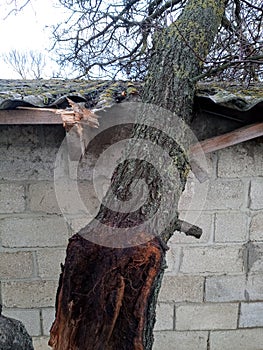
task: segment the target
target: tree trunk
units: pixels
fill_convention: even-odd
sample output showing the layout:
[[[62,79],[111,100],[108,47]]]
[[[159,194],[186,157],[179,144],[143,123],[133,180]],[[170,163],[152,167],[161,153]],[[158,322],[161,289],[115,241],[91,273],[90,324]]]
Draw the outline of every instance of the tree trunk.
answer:
[[[144,178],[149,188],[149,199],[144,207],[128,215],[111,210],[106,206],[102,205],[97,218],[102,224],[123,229],[123,234],[127,235],[127,230],[138,237],[147,237],[142,244],[121,248],[110,248],[93,243],[89,239],[92,235],[101,236],[105,235],[104,228],[96,223],[89,224],[70,240],[67,250],[66,261],[61,274],[56,303],[56,319],[51,330],[50,344],[54,350],[151,350],[153,343],[153,330],[155,319],[155,309],[165,265],[166,244],[178,223],[176,210],[171,213],[170,208],[176,207],[187,177],[189,167],[186,153],[180,145],[180,141],[185,145],[190,144],[190,136],[182,130],[180,135],[176,132],[176,141],[169,136],[169,131],[173,134],[176,129],[175,117],[165,119],[166,132],[157,128],[144,127],[150,115],[146,113],[133,128],[133,139],[146,139],[167,150],[173,161],[173,166],[177,168],[177,172],[168,178],[168,192],[178,183],[172,197],[172,206],[168,202],[169,226],[156,236],[153,227],[146,226],[136,233],[136,226],[155,212],[162,189],[162,184],[150,163],[136,160],[124,162],[115,172],[112,185],[113,191],[120,198],[127,200],[132,183],[136,180]],[[204,60],[212,43],[222,17],[225,0],[189,0],[183,12],[177,21],[157,35],[155,39],[155,51],[150,65],[143,96],[144,102],[154,104],[173,112],[188,123],[191,122],[194,91],[193,78],[200,74]],[[158,159],[160,167],[163,167],[163,159]],[[165,114],[157,118],[166,118]],[[113,199],[109,198],[107,204]]]

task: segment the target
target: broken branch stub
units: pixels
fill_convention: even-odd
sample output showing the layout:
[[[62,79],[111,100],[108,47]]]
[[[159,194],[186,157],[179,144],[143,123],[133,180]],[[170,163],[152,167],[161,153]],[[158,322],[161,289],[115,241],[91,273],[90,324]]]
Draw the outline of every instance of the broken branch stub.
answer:
[[[81,122],[86,124],[91,127],[96,128],[98,128],[99,124],[98,120],[98,116],[90,110],[86,108],[79,103],[75,103],[75,102],[68,98],[66,99],[68,100],[70,106],[71,106],[72,110],[66,109],[67,110],[60,109],[56,111],[56,114],[60,114],[61,118],[62,118],[63,124],[67,131],[68,131],[75,125],[80,123]]]
[[[86,108],[81,103],[76,103],[67,97],[68,102],[72,109],[62,110],[60,109],[56,111],[56,114],[60,114],[63,122],[63,125],[67,132],[68,145],[70,158],[72,160],[79,160],[79,149],[81,150],[81,154],[84,155],[88,142],[84,134],[84,126],[88,126],[94,128],[99,128],[98,116],[90,110]],[[69,137],[69,131],[75,126],[75,131],[70,133],[72,134]]]

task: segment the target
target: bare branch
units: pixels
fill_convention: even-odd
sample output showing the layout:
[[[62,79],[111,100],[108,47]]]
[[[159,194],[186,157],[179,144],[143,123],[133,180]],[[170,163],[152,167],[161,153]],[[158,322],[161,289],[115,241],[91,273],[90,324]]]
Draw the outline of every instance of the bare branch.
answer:
[[[14,8],[12,8],[8,14],[3,18],[6,19],[13,13],[17,14],[17,13],[21,11],[29,4],[31,0],[27,0],[23,2],[23,3],[19,5],[18,3],[17,5],[17,0],[11,0],[8,5],[14,6]],[[18,2],[21,3],[21,1]]]
[[[260,12],[263,12],[263,10],[262,5],[261,7],[257,6],[256,6],[248,1],[244,0],[241,0],[241,1],[250,7],[255,9],[256,10]]]
[[[31,51],[19,51],[14,49],[6,54],[2,55],[4,62],[12,68],[14,72],[15,72],[23,79],[30,79],[28,78],[40,79],[43,73],[43,69],[45,65],[45,55],[40,52],[29,50]]]
[[[260,64],[263,65],[263,55],[258,55],[260,56],[252,56],[249,58],[245,60],[239,60],[227,62],[217,67],[208,69],[207,71],[200,75],[195,77],[193,80],[195,82],[199,81],[207,77],[209,77],[214,76],[228,68],[232,66],[238,66],[242,64],[252,63],[256,64]]]
[[[113,4],[104,0],[59,0],[60,4],[72,12],[66,21],[53,28],[54,42],[53,50],[59,53],[58,62],[62,67],[70,63],[80,76],[98,76],[101,68],[114,77],[120,72],[122,77],[142,79],[147,71],[147,67],[152,54],[154,37],[173,22],[176,28],[176,20],[187,2],[186,0],[116,0]],[[190,49],[200,61],[205,62],[203,78],[214,76],[218,72],[217,79],[233,79],[248,83],[252,80],[262,79],[263,69],[261,60],[248,59],[252,56],[261,56],[263,51],[262,35],[263,11],[261,0],[228,0],[221,27],[213,47],[207,59],[201,57],[194,47]],[[7,17],[13,12],[17,13],[30,3],[30,0],[9,0],[9,4],[12,8]],[[32,73],[35,77],[40,77],[37,63]],[[187,39],[181,32],[181,37],[187,47],[190,47]],[[18,74],[25,76],[20,67]]]
[[[81,15],[75,15],[74,19],[69,26],[59,26],[53,31],[56,39],[56,49],[59,49],[59,43],[68,42],[70,47],[67,51],[64,46],[60,56],[60,62],[63,64],[69,61],[79,66],[80,70],[89,74],[97,66],[106,67],[107,64],[112,66],[113,75],[121,68],[122,72],[127,71],[137,71],[137,78],[144,71],[151,54],[152,43],[152,39],[155,32],[165,25],[165,13],[170,13],[176,11],[175,6],[183,6],[184,0],[159,0],[143,2],[139,0],[118,1],[113,5],[101,0],[95,4],[91,1],[86,1],[84,4],[80,1],[72,1],[60,0],[61,3],[70,6],[75,5],[74,10],[78,4],[78,10],[82,9]],[[110,40],[111,45],[104,45]],[[131,69],[127,67],[131,65]]]

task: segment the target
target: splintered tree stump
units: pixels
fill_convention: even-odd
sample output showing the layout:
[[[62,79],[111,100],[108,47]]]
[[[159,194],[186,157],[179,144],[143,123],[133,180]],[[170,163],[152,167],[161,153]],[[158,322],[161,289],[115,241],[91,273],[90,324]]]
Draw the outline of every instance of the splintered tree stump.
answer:
[[[163,273],[165,262],[165,249],[157,236],[143,245],[125,248],[110,248],[93,243],[76,234],[70,239],[65,264],[62,268],[56,302],[56,318],[51,329],[49,345],[55,350],[145,350],[146,329],[150,314],[153,323],[154,313],[150,306],[152,299],[156,298],[157,283]]]

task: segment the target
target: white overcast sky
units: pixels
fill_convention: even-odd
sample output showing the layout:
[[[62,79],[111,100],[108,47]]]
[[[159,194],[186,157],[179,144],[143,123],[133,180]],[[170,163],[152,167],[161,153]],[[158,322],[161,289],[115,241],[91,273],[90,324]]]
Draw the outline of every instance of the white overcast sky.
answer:
[[[11,13],[6,19],[6,17],[12,8],[5,3],[12,2],[9,0],[1,0],[0,9],[0,34],[1,38],[0,55],[13,49],[22,50],[32,50],[43,51],[51,47],[52,42],[51,39],[51,30],[47,27],[60,21],[66,16],[63,13],[63,9],[56,6],[56,0],[32,0],[22,11],[15,14]],[[17,74],[5,64],[0,57],[0,79],[13,78],[19,78],[18,74]]]

